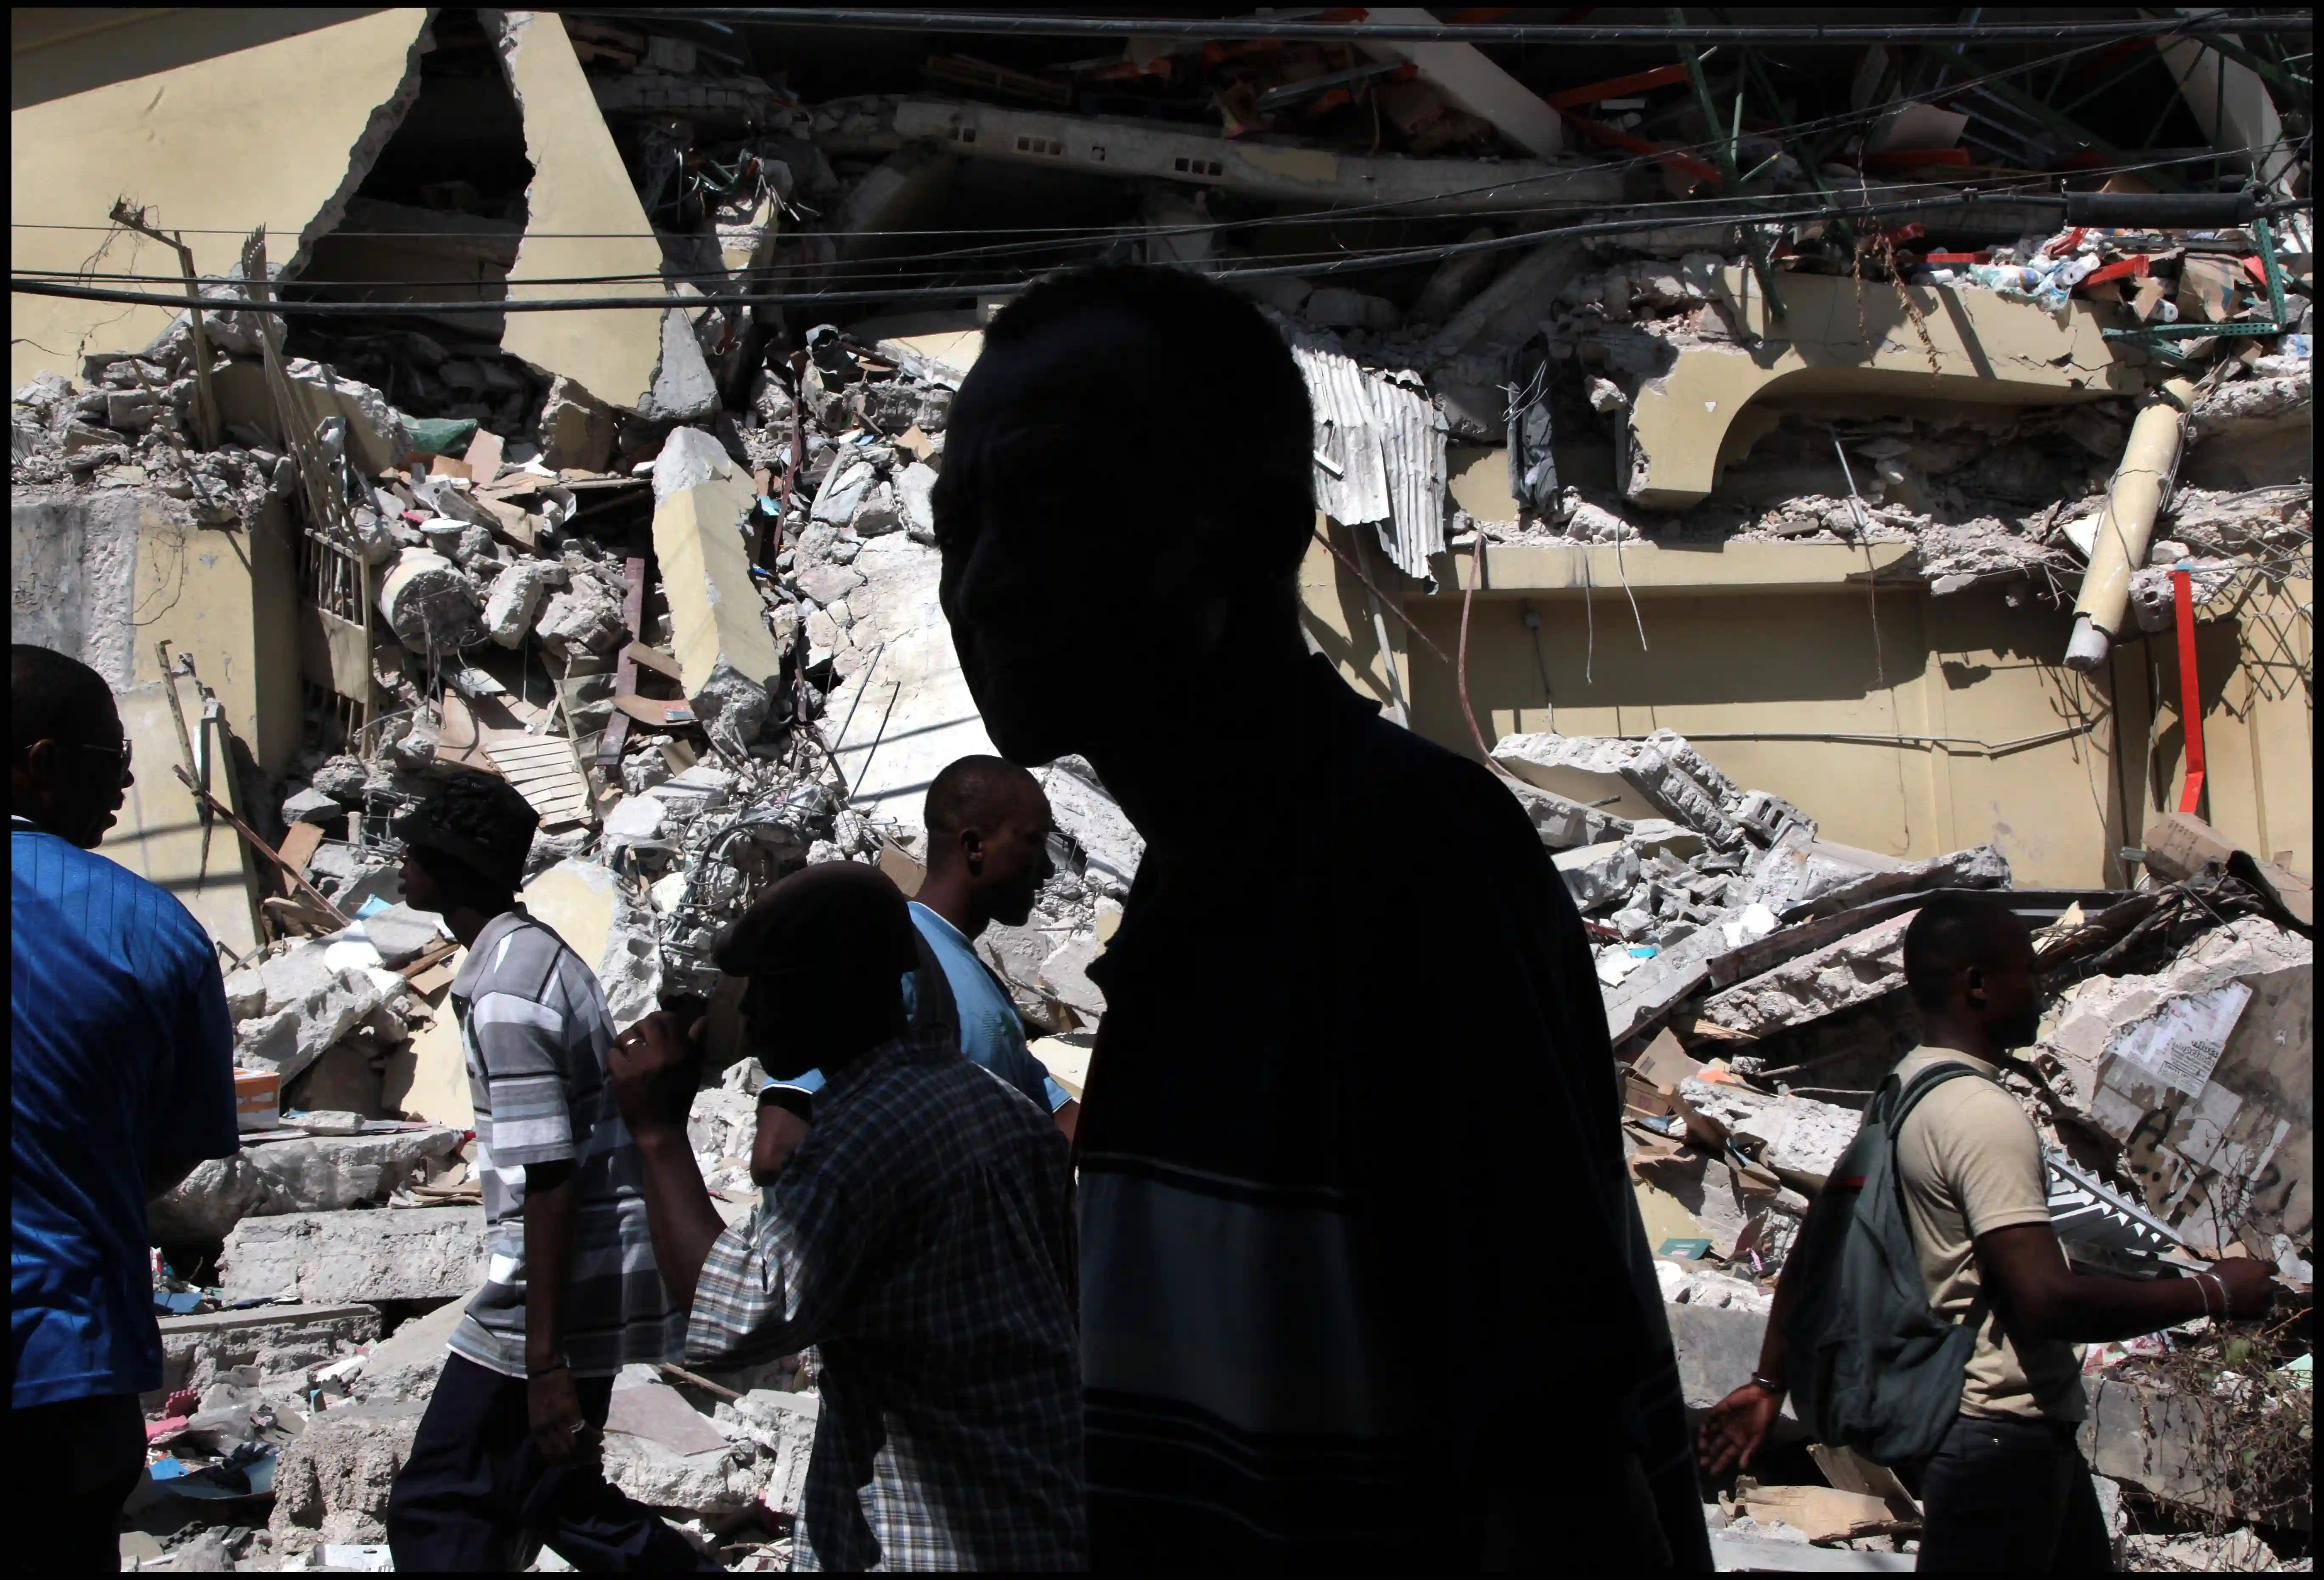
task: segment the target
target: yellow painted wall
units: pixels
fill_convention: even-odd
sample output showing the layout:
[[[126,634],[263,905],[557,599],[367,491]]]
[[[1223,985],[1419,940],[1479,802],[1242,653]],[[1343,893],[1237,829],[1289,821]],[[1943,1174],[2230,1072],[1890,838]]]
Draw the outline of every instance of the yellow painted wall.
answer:
[[[1817,819],[1826,838],[1914,859],[1990,841],[2008,857],[2020,886],[2121,886],[2132,878],[2118,860],[2154,812],[2175,804],[2180,772],[2174,648],[2168,638],[2126,645],[2117,664],[2092,677],[2064,669],[2065,617],[2030,600],[2013,609],[1998,587],[1934,598],[1915,585],[1880,590],[1876,657],[1871,596],[1841,578],[1862,567],[1862,549],[1769,543],[1695,553],[1629,547],[1618,569],[1611,549],[1491,549],[1471,617],[1469,665],[1476,721],[1488,741],[1518,731],[1634,735],[1675,728],[1739,784],[1784,795]],[[2264,857],[2288,850],[2296,870],[2313,870],[2310,634],[2291,607],[2309,595],[2295,586],[2266,606],[2203,627],[2212,820]],[[1317,547],[1302,572],[1310,636],[1359,688],[1383,696],[1386,685],[1360,585]],[[1419,648],[1389,619],[1418,732],[1475,757],[1448,664]],[[1457,653],[1465,553],[1440,560],[1438,594],[1398,578],[1406,611],[1447,657]],[[2163,666],[2159,708],[2140,672],[2151,658]],[[1537,642],[1520,617],[1528,602],[1541,618]],[[1779,739],[1814,733],[1873,739]]]
[[[223,274],[237,262],[245,234],[264,225],[272,262],[286,262],[360,179],[350,165],[360,144],[374,151],[400,115],[399,95],[416,87],[417,59],[426,38],[426,10],[398,7],[283,36],[289,29],[347,13],[171,12],[12,53],[12,78],[72,84],[77,91],[28,104],[20,85],[12,107],[11,260],[14,271],[106,271],[175,276],[179,265],[171,250],[133,234],[107,241],[107,213],[117,197],[149,207],[152,222],[185,232],[201,273]],[[84,352],[141,347],[168,325],[167,309],[21,296],[12,298],[11,386],[45,367],[77,376]]]

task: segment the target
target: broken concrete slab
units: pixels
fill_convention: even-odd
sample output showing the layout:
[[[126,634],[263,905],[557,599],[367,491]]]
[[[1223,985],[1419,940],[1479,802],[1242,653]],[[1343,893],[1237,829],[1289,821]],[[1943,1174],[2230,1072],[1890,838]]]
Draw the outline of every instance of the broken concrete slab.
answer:
[[[662,299],[670,294],[661,281],[663,253],[562,22],[556,14],[512,11],[492,14],[503,71],[521,114],[532,179],[525,194],[527,229],[507,279],[511,300],[569,295],[561,279],[604,277],[600,295]],[[652,418],[689,421],[709,417],[717,408],[716,389],[683,308],[673,307],[659,314],[643,309],[509,314],[502,348],[548,373],[566,376],[598,400]]]
[[[221,1372],[246,1364],[266,1377],[325,1364],[377,1338],[382,1325],[378,1309],[365,1303],[344,1303],[330,1305],[283,1305],[158,1318],[165,1360],[162,1389],[146,1396],[149,1409],[158,1406],[169,1392],[208,1390]]]
[[[1748,899],[1766,905],[1790,923],[1864,905],[1890,896],[1937,888],[1999,888],[2009,886],[2011,873],[2006,858],[1994,846],[1985,845],[1913,862],[1817,840],[1796,827],[1785,832],[1756,869],[1745,892]]]
[[[1632,819],[1667,817],[1701,832],[1722,850],[1743,844],[1743,831],[1723,809],[1724,800],[1739,800],[1739,792],[1674,731],[1659,730],[1642,739],[1610,737],[1568,737],[1549,733],[1505,737],[1494,747],[1494,760],[1522,781],[1586,804],[1606,804],[1617,814]]]
[[[275,1552],[295,1555],[324,1543],[381,1543],[386,1539],[385,1515],[393,1482],[408,1456],[426,1404],[416,1402],[343,1405],[309,1417],[305,1427],[278,1456],[273,1483],[274,1504],[268,1524]]]
[[[400,902],[365,915],[360,923],[364,936],[378,952],[383,966],[395,970],[438,943],[448,942],[438,915],[415,910]]]
[[[921,827],[926,787],[944,767],[964,755],[991,755],[994,750],[961,671],[936,592],[942,561],[936,549],[899,531],[866,541],[851,566],[866,579],[847,599],[855,621],[845,634],[849,646],[836,662],[843,681],[829,698],[827,715],[846,726],[833,744],[835,757],[854,787],[850,805],[868,817],[891,819],[909,828]]]
[[[276,1071],[287,1084],[321,1058],[326,1051],[370,1019],[387,1000],[380,983],[362,969],[333,969],[322,961],[320,948],[310,946],[269,962],[261,974],[266,980],[265,1013],[236,1026],[235,1061],[242,1068]]]
[[[693,428],[674,429],[654,464],[653,540],[669,606],[672,644],[685,693],[706,721],[724,718],[740,748],[756,734],[757,722],[740,728],[753,714],[762,722],[767,706],[766,689],[781,668],[779,657],[761,615],[764,606],[752,578],[742,526],[756,499],[750,479],[712,436]]]
[[[1079,876],[1094,895],[1125,900],[1144,852],[1145,841],[1100,781],[1093,767],[1082,758],[1069,756],[1057,759],[1040,777],[1056,827],[1070,838],[1082,860]]]
[[[428,1400],[441,1372],[452,1336],[465,1317],[466,1300],[454,1299],[419,1317],[408,1319],[366,1354],[363,1367],[352,1382],[352,1391],[368,1403]]]
[[[1072,1011],[1081,1025],[1095,1025],[1105,1010],[1104,994],[1089,977],[1088,969],[1103,951],[1093,932],[1071,936],[1042,961],[1036,978],[1037,985]]]
[[[1700,1010],[1699,1020],[1748,1038],[1757,1038],[1877,998],[1903,986],[1904,936],[1919,910],[1910,909],[1711,996]]]
[[[274,1199],[264,1210],[272,1212],[333,1212],[366,1204],[382,1205],[431,1160],[449,1158],[462,1144],[461,1132],[433,1125],[415,1130],[383,1130],[358,1135],[309,1137],[247,1146],[244,1154],[272,1186]]]
[[[1638,850],[1624,841],[1616,841],[1559,852],[1552,859],[1578,910],[1587,913],[1626,896],[1640,879]]]
[[[1517,799],[1545,848],[1556,852],[1626,838],[1634,831],[1631,820],[1513,778],[1499,776],[1499,782]]]
[[[486,1242],[482,1208],[449,1207],[420,1209],[353,1210],[245,1218],[227,1237],[221,1263],[222,1286],[228,1301],[291,1297],[309,1303],[446,1299],[472,1293],[480,1284]]]
[[[1862,1125],[1859,1111],[1790,1094],[1775,1096],[1735,1084],[1692,1078],[1681,1082],[1676,1093],[1691,1133],[1713,1146],[1730,1142],[1786,1184],[1810,1194],[1821,1188]]]
[[[738,1513],[755,1506],[760,1488],[759,1479],[723,1441],[717,1452],[682,1454],[655,1440],[608,1430],[604,1439],[603,1465],[606,1480],[637,1502],[680,1515],[719,1516]]]

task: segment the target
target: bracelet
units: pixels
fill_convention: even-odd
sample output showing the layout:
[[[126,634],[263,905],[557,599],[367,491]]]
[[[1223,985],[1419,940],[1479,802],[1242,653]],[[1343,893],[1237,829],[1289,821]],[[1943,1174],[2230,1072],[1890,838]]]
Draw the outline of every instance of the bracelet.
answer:
[[[2191,1274],[2191,1281],[2196,1284],[2201,1307],[2201,1315],[2207,1319],[2211,1317],[2210,1298],[2204,1282],[2207,1274],[2200,1270]]]
[[[1750,1383],[1779,1397],[1787,1392],[1786,1388],[1783,1383],[1770,1379],[1761,1373],[1756,1372],[1749,1378]]]
[[[2210,1280],[2219,1297],[2219,1310],[2218,1320],[2224,1321],[2229,1318],[2231,1306],[2230,1299],[2222,1280],[2214,1272],[2207,1270],[2198,1276]]]
[[[528,1368],[528,1380],[537,1380],[568,1368],[568,1360],[561,1355],[553,1364],[539,1369]]]

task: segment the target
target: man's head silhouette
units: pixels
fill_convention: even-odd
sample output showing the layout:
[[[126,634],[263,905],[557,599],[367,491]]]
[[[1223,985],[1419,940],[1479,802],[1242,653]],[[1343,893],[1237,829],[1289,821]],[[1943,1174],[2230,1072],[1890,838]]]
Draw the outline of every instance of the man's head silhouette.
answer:
[[[1035,765],[1074,750],[1102,757],[1107,733],[1139,728],[1170,697],[1200,708],[1230,671],[1300,658],[1296,573],[1312,529],[1312,417],[1304,381],[1283,339],[1248,300],[1191,272],[1111,265],[1059,275],[1031,289],[998,316],[953,409],[935,513],[943,561],[942,600],[965,675],[992,740],[1013,761]]]

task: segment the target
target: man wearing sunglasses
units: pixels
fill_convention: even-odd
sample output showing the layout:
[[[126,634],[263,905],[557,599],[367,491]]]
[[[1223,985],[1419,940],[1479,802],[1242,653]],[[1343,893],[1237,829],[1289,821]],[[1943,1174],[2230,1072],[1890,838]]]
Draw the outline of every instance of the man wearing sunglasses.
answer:
[[[906,1006],[917,1033],[948,1033],[962,1052],[1049,1113],[1070,1143],[1081,1107],[1029,1052],[1019,1016],[1007,991],[974,951],[974,940],[993,922],[1021,926],[1057,860],[1053,850],[1063,843],[1040,784],[1027,770],[997,757],[973,756],[955,760],[938,774],[925,798],[930,847],[928,874],[908,909],[919,937],[919,967],[905,978]],[[761,1094],[761,1157],[779,1163],[808,1134],[814,1094],[824,1081],[818,1070],[790,1079],[770,1082]]]
[[[162,1386],[162,1349],[152,1304],[146,1206],[206,1160],[230,1156],[239,1148],[232,1071],[232,1032],[215,946],[182,905],[161,888],[95,852],[132,787],[131,752],[106,682],[88,666],[45,648],[12,646],[12,1433],[51,1467],[24,1495],[60,1569],[117,1569],[117,1513],[144,1466],[144,1424],[137,1395]]]

